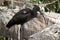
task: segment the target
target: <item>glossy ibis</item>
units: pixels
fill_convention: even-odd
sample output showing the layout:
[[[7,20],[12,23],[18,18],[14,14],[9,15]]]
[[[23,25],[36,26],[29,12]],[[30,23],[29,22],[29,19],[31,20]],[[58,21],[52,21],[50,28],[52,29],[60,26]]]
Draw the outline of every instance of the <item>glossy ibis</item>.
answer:
[[[35,5],[34,6],[32,10],[28,8],[23,9],[16,13],[8,23],[6,26],[8,28],[13,27],[11,26],[21,24],[20,33],[20,40],[24,40],[24,28],[23,24],[32,19],[36,17],[37,17],[37,15],[38,13],[36,12],[40,12],[40,10],[39,6]]]
[[[11,26],[21,24],[22,25],[33,18],[37,16],[38,12],[37,14],[38,10],[40,13],[40,9],[39,6],[35,5],[34,6],[32,10],[28,8],[23,9],[16,13],[8,23],[6,26],[8,28],[13,27]]]

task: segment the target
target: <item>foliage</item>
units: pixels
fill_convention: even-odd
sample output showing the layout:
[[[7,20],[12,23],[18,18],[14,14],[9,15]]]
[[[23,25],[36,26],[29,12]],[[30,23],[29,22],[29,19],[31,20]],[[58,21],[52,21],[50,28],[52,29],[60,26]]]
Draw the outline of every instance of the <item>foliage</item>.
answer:
[[[45,0],[47,1],[45,2],[43,0],[43,3],[47,3],[48,3],[48,2],[48,1],[49,1],[49,2],[50,3],[54,1],[56,1],[56,2],[48,5],[45,7],[45,11],[53,11],[59,13],[60,13],[60,0],[56,0],[58,1],[54,0],[50,0],[50,1],[49,0]]]
[[[55,0],[30,0],[30,3],[31,1],[34,5],[34,3],[38,3],[38,5],[40,1],[41,2],[44,4],[48,4],[47,6],[43,7],[45,8],[45,11],[53,11],[59,13],[60,13],[60,0],[56,0],[58,1]],[[53,1],[57,1],[55,2]],[[51,3],[49,4],[47,3]],[[52,3],[53,2],[55,3]]]
[[[0,35],[0,40],[4,40],[3,36]]]
[[[53,11],[59,13],[60,13],[60,2],[58,1],[56,1],[56,2],[46,6],[45,9],[47,11]]]
[[[44,3],[49,3],[53,1],[56,1],[54,0],[39,0]]]
[[[38,3],[39,5],[40,0],[30,0],[31,3],[36,4]]]

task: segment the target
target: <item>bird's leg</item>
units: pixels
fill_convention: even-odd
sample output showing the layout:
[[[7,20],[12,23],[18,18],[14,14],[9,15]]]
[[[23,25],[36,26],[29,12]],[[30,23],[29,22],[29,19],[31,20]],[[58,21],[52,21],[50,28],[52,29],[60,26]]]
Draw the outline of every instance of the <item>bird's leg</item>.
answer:
[[[24,40],[24,25],[21,25],[20,34],[20,40]]]
[[[8,40],[8,37],[5,37],[5,40]],[[9,28],[5,30],[8,32],[9,30]]]
[[[8,37],[5,37],[6,40],[8,40]]]

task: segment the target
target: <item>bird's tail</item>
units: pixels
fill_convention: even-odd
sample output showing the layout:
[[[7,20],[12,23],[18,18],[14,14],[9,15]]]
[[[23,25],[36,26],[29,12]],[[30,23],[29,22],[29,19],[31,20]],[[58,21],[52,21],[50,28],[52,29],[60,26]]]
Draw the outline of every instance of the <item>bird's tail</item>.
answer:
[[[10,20],[6,26],[7,28],[11,28],[14,24],[14,21],[12,20]]]

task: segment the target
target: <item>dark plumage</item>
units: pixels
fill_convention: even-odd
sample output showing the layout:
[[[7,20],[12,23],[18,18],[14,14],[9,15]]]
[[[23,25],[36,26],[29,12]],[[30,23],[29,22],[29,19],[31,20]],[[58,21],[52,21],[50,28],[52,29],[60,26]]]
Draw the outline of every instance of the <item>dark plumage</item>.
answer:
[[[32,10],[28,8],[23,9],[16,13],[13,17],[8,23],[6,26],[8,28],[9,28],[14,25],[17,24],[17,25],[20,24],[22,25],[33,18],[37,16],[37,11],[40,11],[40,8],[36,5],[34,5],[33,10]]]

